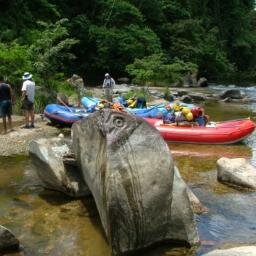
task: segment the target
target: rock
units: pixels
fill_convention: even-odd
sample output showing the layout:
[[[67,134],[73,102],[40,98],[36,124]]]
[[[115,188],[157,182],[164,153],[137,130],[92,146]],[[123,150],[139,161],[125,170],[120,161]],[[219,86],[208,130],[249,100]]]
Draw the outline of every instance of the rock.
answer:
[[[131,88],[126,84],[116,84],[113,90],[114,93],[117,94],[125,94],[129,92],[130,90],[131,92]]]
[[[168,235],[171,239],[176,240],[184,241],[185,240],[191,244],[196,244],[200,241],[197,233],[196,226],[194,220],[193,210],[190,199],[192,199],[192,190],[189,196],[189,190],[186,184],[183,180],[176,166],[174,170],[173,190],[172,195],[173,195],[171,211],[171,227],[169,231]]]
[[[73,149],[77,160],[82,169],[84,178],[90,189],[95,200],[106,236],[111,246],[113,255],[117,255],[147,247],[155,243],[170,239],[179,240],[192,244],[198,241],[197,234],[190,203],[182,183],[173,184],[174,176],[174,167],[168,146],[156,130],[140,118],[123,113],[105,109],[91,115],[87,118],[75,123],[72,127],[73,141]]]
[[[223,99],[227,98],[236,99],[242,99],[243,97],[240,90],[236,89],[229,89],[225,91],[221,94],[220,93],[220,98]]]
[[[200,201],[189,187],[187,187],[187,191],[189,199],[192,205],[193,212],[199,214],[207,213],[208,211],[208,209],[202,205],[202,203]]]
[[[192,99],[189,95],[185,95],[181,97],[180,100],[181,102],[188,103],[188,104],[192,103]]]
[[[157,98],[164,98],[164,92],[156,90],[151,90],[149,91],[151,96],[153,96]]]
[[[178,92],[177,90],[177,95],[176,96],[180,97],[186,95],[188,95],[188,91],[184,90],[179,90]]]
[[[242,158],[237,158],[231,159],[223,157],[217,160],[217,177],[219,181],[230,184],[231,185],[240,186],[246,188],[256,189],[256,168],[249,164],[246,159]]]
[[[188,96],[193,100],[198,102],[199,101],[205,101],[206,100],[206,96],[204,94],[200,93],[189,93]]]
[[[117,81],[120,83],[129,84],[130,80],[129,78],[125,77],[120,77],[122,78],[118,78]]]
[[[0,254],[5,251],[19,250],[19,242],[18,240],[11,231],[4,227],[0,225]]]
[[[231,102],[233,100],[229,97],[223,99],[220,101],[225,102]]]
[[[196,73],[194,73],[188,72],[183,78],[183,87],[192,87],[196,85],[197,84],[196,81]]]
[[[69,83],[76,88],[79,87],[84,87],[84,83],[83,78],[77,75],[78,74],[73,74],[72,77],[67,80],[68,84]]]
[[[208,85],[208,80],[204,77],[200,77],[198,81],[197,82],[197,86],[200,87],[207,87]]]
[[[29,154],[32,158],[35,169],[45,188],[54,190],[62,192],[70,196],[74,197],[78,197],[85,196],[91,194],[83,179],[81,176],[81,171],[78,166],[76,162],[72,157],[71,151],[69,146],[70,142],[67,140],[61,138],[57,138],[47,139],[41,138],[43,139],[33,140],[29,145]]]
[[[238,247],[227,249],[220,249],[212,251],[202,255],[203,256],[241,256],[251,256],[256,255],[256,246],[240,246],[242,247]]]

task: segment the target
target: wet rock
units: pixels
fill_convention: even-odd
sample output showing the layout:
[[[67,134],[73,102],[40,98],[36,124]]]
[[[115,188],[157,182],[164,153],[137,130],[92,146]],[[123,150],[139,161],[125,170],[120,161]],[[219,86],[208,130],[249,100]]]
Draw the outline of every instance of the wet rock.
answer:
[[[197,233],[189,200],[184,185],[174,173],[174,166],[168,146],[156,130],[140,118],[106,109],[93,114],[89,117],[74,124],[72,128],[73,138],[73,149],[77,160],[82,169],[84,178],[90,189],[95,200],[103,227],[112,249],[113,255],[119,255],[123,253],[147,247],[157,242],[172,239],[194,244],[198,241]]]
[[[251,256],[256,255],[256,246],[243,246],[234,248],[226,249],[220,249],[212,251],[208,253],[201,255],[204,256],[241,256]]]
[[[62,192],[70,196],[75,197],[85,196],[91,193],[90,192],[84,181],[82,177],[81,171],[76,161],[73,157],[70,148],[70,141],[66,140],[62,138],[54,138],[50,139],[40,139],[32,141],[29,145],[29,154],[32,158],[35,169],[45,188],[54,190]]]
[[[193,212],[199,214],[207,213],[208,211],[208,209],[202,205],[202,204],[195,194],[193,192],[188,186],[187,189],[188,196],[192,206]]]
[[[227,98],[236,99],[242,99],[243,97],[240,90],[236,89],[231,89],[224,91],[221,95],[220,93],[220,98],[223,99]]]
[[[11,231],[4,227],[0,225],[0,253],[6,251],[18,250],[19,248],[19,242],[18,240]]]
[[[181,90],[177,91],[177,96],[180,97],[186,95],[188,95],[188,91],[184,90]]]
[[[174,167],[174,173],[173,188],[172,195],[173,195],[171,211],[171,227],[169,231],[168,235],[171,239],[176,240],[184,241],[184,239],[191,244],[195,244],[199,242],[199,237],[198,239],[197,231],[195,227],[193,211],[193,205],[191,200],[195,200],[196,197],[191,190],[189,193],[189,189],[186,184],[183,180],[181,176],[177,167]],[[192,198],[192,194],[195,196]],[[192,225],[187,225],[190,223]],[[198,200],[197,204],[200,201]]]
[[[256,168],[249,164],[247,160],[243,158],[237,158],[231,159],[223,157],[217,160],[217,177],[220,182],[222,182],[227,183],[231,185],[240,186],[246,188],[256,189]]]
[[[181,101],[185,103],[189,103],[188,104],[192,103],[192,99],[189,95],[185,95],[181,97],[180,100]]]
[[[204,94],[200,93],[189,93],[188,96],[193,100],[198,102],[199,101],[205,101],[206,100],[206,96]]]

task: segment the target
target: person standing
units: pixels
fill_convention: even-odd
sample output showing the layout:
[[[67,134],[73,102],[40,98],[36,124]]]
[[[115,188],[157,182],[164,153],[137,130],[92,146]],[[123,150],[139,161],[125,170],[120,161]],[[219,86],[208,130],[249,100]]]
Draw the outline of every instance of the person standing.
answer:
[[[12,116],[12,90],[10,85],[5,83],[4,84],[4,80],[3,76],[0,75],[0,116],[2,117],[3,123],[3,134],[6,134],[7,132],[7,127],[6,116],[8,119],[8,125],[10,130],[12,131],[12,119],[11,114]]]
[[[21,92],[22,90],[22,104],[21,108],[24,112],[25,120],[25,126],[22,128],[35,128],[34,123],[34,107],[35,87],[35,83],[32,79],[32,74],[28,73],[30,72],[25,72],[23,76],[22,77],[23,82]],[[30,126],[29,124],[30,121]]]
[[[113,93],[113,88],[115,85],[115,80],[108,74],[110,73],[106,73],[105,76],[105,80],[104,78],[103,84],[104,94],[107,101],[111,102],[113,101],[112,97]]]

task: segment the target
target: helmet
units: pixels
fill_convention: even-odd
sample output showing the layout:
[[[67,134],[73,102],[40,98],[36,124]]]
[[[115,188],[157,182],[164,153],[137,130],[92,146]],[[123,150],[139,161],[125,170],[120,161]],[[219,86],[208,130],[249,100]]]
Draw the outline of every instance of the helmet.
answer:
[[[192,121],[193,119],[193,114],[190,112],[185,115],[185,116],[188,121]]]
[[[104,108],[104,104],[103,103],[99,103],[98,106],[99,109],[103,109]]]
[[[176,111],[180,111],[180,105],[176,103],[173,105],[173,110]]]

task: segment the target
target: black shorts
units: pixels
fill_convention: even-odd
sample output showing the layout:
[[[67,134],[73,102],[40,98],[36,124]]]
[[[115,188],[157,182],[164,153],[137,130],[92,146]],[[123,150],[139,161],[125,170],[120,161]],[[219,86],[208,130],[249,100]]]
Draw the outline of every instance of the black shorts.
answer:
[[[4,101],[0,101],[0,117],[2,117],[11,116],[12,114],[12,107],[11,100],[2,100]]]
[[[30,111],[34,109],[34,103],[30,101],[26,98],[22,101],[21,109],[23,110],[27,110]]]

